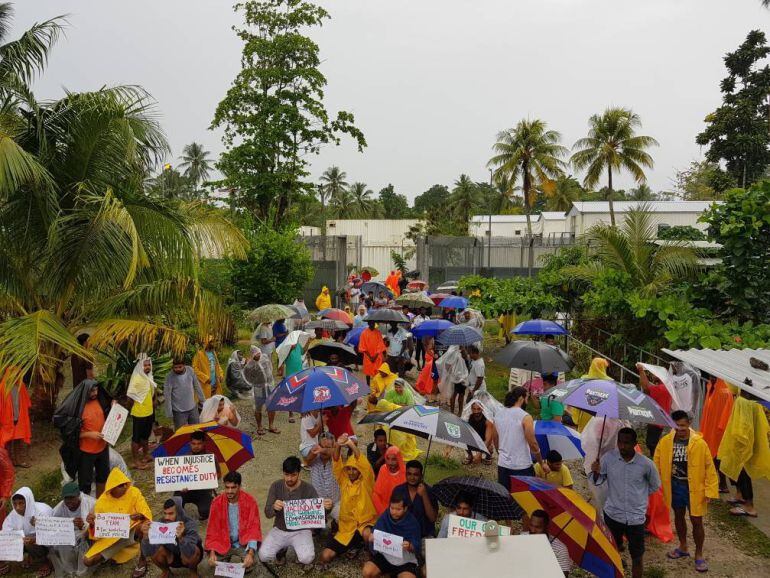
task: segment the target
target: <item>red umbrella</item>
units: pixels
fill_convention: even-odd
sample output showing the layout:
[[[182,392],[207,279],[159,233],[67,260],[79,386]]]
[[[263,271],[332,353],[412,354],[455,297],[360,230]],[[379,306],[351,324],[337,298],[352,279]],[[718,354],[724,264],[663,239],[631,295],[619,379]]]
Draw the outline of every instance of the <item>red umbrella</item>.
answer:
[[[442,293],[434,293],[429,295],[430,299],[433,301],[436,306],[438,306],[441,301],[446,298],[451,297],[451,295],[450,294]]]
[[[335,308],[329,308],[323,310],[319,312],[320,317],[326,319],[337,321],[344,323],[348,325],[352,325],[352,321],[348,313],[342,310]]]
[[[407,288],[412,290],[423,291],[428,287],[428,283],[424,281],[420,280],[411,281],[407,284]]]

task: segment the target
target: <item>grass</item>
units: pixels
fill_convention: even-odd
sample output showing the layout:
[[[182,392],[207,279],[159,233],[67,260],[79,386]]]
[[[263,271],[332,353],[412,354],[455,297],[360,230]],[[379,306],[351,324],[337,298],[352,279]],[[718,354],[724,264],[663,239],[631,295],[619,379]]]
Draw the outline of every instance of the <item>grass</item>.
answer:
[[[766,558],[770,559],[770,541],[766,535],[743,517],[737,517],[729,514],[729,505],[720,501],[711,501],[709,509],[709,520],[716,528],[719,534],[725,536],[733,542],[738,549],[750,556]]]
[[[465,470],[457,460],[432,453],[428,458],[425,478],[428,484],[432,485],[447,477],[465,475]]]

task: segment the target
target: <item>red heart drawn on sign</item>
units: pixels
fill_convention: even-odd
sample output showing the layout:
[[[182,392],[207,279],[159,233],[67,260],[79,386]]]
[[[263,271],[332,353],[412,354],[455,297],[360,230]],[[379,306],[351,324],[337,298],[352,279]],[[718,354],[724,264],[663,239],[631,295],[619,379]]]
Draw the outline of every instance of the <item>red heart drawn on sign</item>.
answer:
[[[383,542],[386,546],[390,546],[392,543],[393,542],[389,539],[385,538],[384,537]]]
[[[158,528],[160,532],[165,534],[168,530],[168,527],[166,526],[162,526]]]

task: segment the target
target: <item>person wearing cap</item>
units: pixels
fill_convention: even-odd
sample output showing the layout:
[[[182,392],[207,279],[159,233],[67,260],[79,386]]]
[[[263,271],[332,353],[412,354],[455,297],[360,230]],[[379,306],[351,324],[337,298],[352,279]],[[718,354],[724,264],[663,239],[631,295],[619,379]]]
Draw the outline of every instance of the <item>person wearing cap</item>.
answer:
[[[48,551],[48,555],[57,576],[66,575],[73,575],[81,576],[87,573],[88,569],[82,561],[91,544],[88,538],[88,525],[86,521],[87,517],[94,512],[95,499],[88,495],[81,492],[77,482],[72,481],[64,485],[62,489],[62,500],[54,507],[52,516],[72,519],[75,530],[76,541],[74,546],[51,546]]]

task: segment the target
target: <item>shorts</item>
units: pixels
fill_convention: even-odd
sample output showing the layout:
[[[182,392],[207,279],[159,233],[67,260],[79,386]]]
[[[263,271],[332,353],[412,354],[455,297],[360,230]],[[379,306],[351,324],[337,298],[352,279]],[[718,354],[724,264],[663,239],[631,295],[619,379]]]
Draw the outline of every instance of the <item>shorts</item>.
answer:
[[[619,550],[623,542],[624,535],[628,541],[628,547],[632,560],[636,560],[641,559],[645,551],[645,524],[632,525],[621,523],[614,520],[605,513],[604,518],[607,527],[610,531],[615,541],[616,545]]]
[[[351,550],[363,548],[365,544],[363,536],[357,531],[346,546],[337,541],[334,537],[330,537],[325,544],[325,548],[332,550],[335,554],[339,556]]]
[[[671,501],[673,509],[685,509],[690,507],[689,492],[689,482],[672,478],[671,483],[671,488],[672,494]]]
[[[464,396],[465,393],[467,388],[466,384],[462,383],[455,383],[454,386],[454,394]]]
[[[147,442],[152,434],[153,427],[155,419],[154,414],[144,417],[140,417],[132,416],[132,442],[139,444]]]
[[[266,386],[258,386],[253,388],[254,399],[255,409],[259,411],[266,403],[267,399],[266,390]]]
[[[511,469],[498,465],[497,469],[498,473],[498,483],[510,491],[511,485],[511,476],[522,476],[535,477],[535,472],[533,466],[523,469]]]
[[[419,576],[417,564],[413,563],[407,563],[397,566],[392,564],[379,552],[375,552],[371,560],[377,567],[383,575],[396,576],[403,572],[408,572],[414,574],[415,576]]]
[[[110,473],[109,460],[109,445],[100,452],[96,454],[81,451],[78,467],[78,482],[80,489],[83,493],[90,494],[91,490],[91,485],[94,481],[98,484],[105,484]]]

